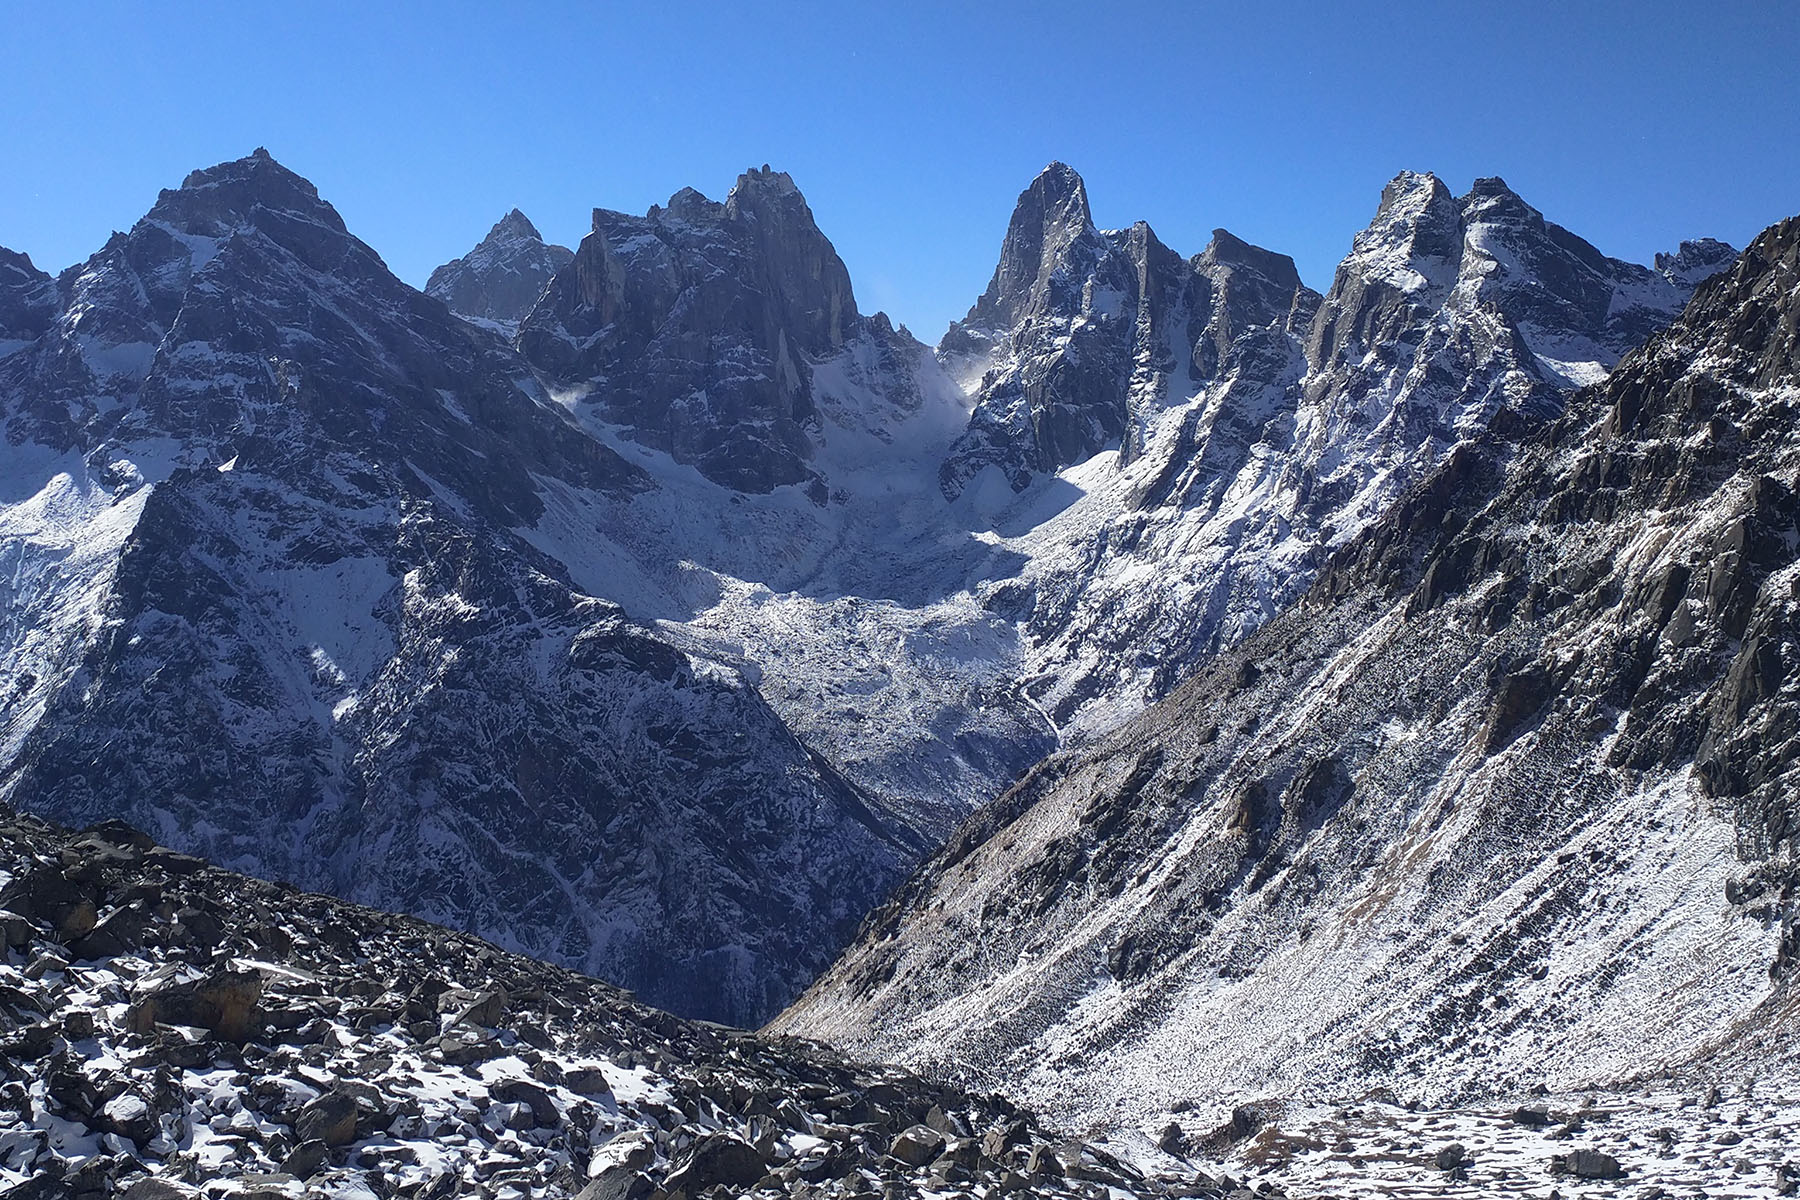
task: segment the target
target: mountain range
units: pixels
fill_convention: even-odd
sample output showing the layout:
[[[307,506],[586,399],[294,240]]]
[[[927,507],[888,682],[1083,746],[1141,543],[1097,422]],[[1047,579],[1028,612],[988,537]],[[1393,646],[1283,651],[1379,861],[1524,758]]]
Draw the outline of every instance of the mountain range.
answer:
[[[1062,1128],[1121,1130],[1148,1156],[1199,1146],[1239,1100],[1401,1090],[1442,1105],[1690,1068],[1734,1054],[1766,1066],[1788,1042],[1796,673],[1795,226],[1765,232],[1747,252],[1698,239],[1644,267],[1607,257],[1491,178],[1459,197],[1429,173],[1396,176],[1323,295],[1304,286],[1291,259],[1221,231],[1187,258],[1145,226],[1099,230],[1079,175],[1053,163],[1020,194],[989,286],[935,348],[857,304],[849,274],[789,175],[751,168],[720,202],[685,188],[641,217],[599,209],[575,250],[548,245],[517,209],[419,292],[399,281],[307,182],[262,152],[192,174],[86,262],[53,277],[0,250],[0,589],[0,800],[73,826],[119,818],[222,866],[435,921],[612,981],[680,1014],[799,1033],[1026,1100]]]

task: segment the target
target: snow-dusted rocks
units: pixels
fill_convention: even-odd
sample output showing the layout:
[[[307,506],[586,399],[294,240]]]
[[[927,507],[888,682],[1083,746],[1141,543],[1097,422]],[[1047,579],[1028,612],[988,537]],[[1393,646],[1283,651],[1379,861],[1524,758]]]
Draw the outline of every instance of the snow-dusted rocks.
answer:
[[[1118,1163],[1102,1147],[1055,1139],[1014,1106],[890,1068],[854,1066],[826,1048],[796,1039],[769,1039],[658,1013],[621,990],[439,927],[228,873],[173,853],[116,822],[78,834],[0,810],[0,900],[13,907],[0,950],[0,1192],[20,1200],[162,1200],[228,1196],[517,1200],[707,1194],[725,1184],[733,1195],[932,1196],[983,1190],[1054,1196],[1223,1196],[1229,1189],[1178,1170],[1159,1178]],[[104,947],[63,939],[49,892],[67,893],[112,921],[128,914],[133,933]],[[890,1153],[896,1137],[917,1126],[933,1130],[941,1152],[923,1159]],[[230,1027],[210,999],[229,994]]]
[[[1530,435],[1497,429],[1469,438],[1331,558],[1307,594],[1115,736],[1051,758],[967,824],[865,929],[856,947],[774,1027],[804,1028],[855,1048],[976,1072],[1077,1124],[1125,1125],[1150,1142],[1177,1116],[1179,1136],[1206,1134],[1182,1113],[1266,1096],[1339,1104],[1383,1087],[1430,1105],[1724,1072],[1793,1097],[1794,796],[1800,795],[1799,543],[1800,218],[1767,230],[1727,272],[1704,282],[1678,321]],[[1413,181],[1404,257],[1386,258],[1370,321],[1398,320],[1444,258],[1440,199]],[[1376,243],[1358,242],[1374,279]]]
[[[564,246],[545,243],[535,226],[516,207],[503,217],[470,252],[433,270],[424,291],[446,303],[458,315],[490,326],[510,337],[537,301],[553,275],[571,261],[574,253]]]

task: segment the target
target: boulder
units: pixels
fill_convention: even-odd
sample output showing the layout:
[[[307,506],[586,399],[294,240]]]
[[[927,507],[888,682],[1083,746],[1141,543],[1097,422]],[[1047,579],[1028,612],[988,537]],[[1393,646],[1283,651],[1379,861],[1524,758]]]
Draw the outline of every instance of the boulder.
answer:
[[[0,907],[0,944],[9,949],[23,949],[28,946],[33,935],[32,921],[25,915]]]
[[[150,913],[134,905],[117,907],[100,919],[91,931],[69,944],[70,953],[78,960],[90,960],[108,957],[128,952],[140,944],[152,923]]]
[[[506,1012],[507,998],[505,991],[496,989],[476,993],[454,1010],[455,1014],[452,1025],[467,1023],[483,1027],[492,1027],[500,1021]],[[444,1001],[450,1000],[450,995],[445,995]]]
[[[713,1133],[701,1137],[691,1148],[682,1164],[667,1177],[663,1189],[670,1194],[680,1190],[691,1198],[721,1184],[731,1187],[747,1187],[760,1181],[767,1173],[768,1164],[754,1146],[732,1135],[721,1133]]]
[[[125,1091],[107,1101],[95,1116],[93,1126],[101,1131],[114,1133],[129,1140],[142,1152],[161,1130],[158,1114],[147,1099],[135,1092]]]
[[[970,1133],[960,1118],[937,1105],[933,1105],[926,1114],[923,1123],[948,1137],[966,1137]]]
[[[174,1184],[160,1179],[145,1177],[139,1179],[124,1187],[117,1193],[116,1200],[189,1200],[195,1193],[181,1188]]]
[[[224,1040],[242,1044],[260,1031],[260,1010],[258,1006],[263,982],[259,972],[222,968],[190,983],[168,984],[141,997],[128,1008],[124,1021],[131,1032],[146,1035],[152,1033],[158,1024],[186,1025],[206,1029]]]
[[[633,1166],[617,1165],[604,1169],[596,1176],[575,1196],[575,1200],[642,1200],[655,1190],[652,1181]]]
[[[93,929],[98,919],[96,896],[92,886],[69,879],[64,871],[45,863],[38,863],[0,890],[0,907],[32,920],[49,923],[61,940],[78,939]]]
[[[1565,1155],[1555,1156],[1552,1160],[1552,1170],[1586,1180],[1608,1180],[1621,1178],[1625,1173],[1624,1169],[1616,1158],[1603,1152],[1589,1149],[1577,1149]]]
[[[1026,1127],[1024,1122],[1015,1120],[990,1128],[983,1136],[981,1146],[982,1155],[990,1160],[1000,1161],[1004,1159],[1009,1148],[1027,1141]]]
[[[518,1080],[507,1080],[490,1086],[489,1095],[496,1101],[525,1105],[536,1128],[553,1128],[560,1123],[560,1113],[549,1092],[535,1084]]]
[[[1035,1176],[1050,1175],[1063,1176],[1065,1168],[1051,1146],[1041,1145],[1033,1148],[1027,1161],[1027,1174]]]
[[[344,1146],[356,1139],[357,1105],[354,1095],[342,1090],[333,1090],[307,1103],[301,1110],[294,1122],[296,1137],[301,1142],[317,1139],[329,1147]]]
[[[609,1169],[614,1166],[628,1167],[635,1171],[649,1167],[656,1160],[656,1145],[654,1139],[641,1129],[618,1133],[602,1145],[595,1157],[600,1166]]]
[[[927,1125],[919,1124],[910,1127],[900,1133],[891,1143],[888,1152],[889,1156],[912,1167],[921,1167],[936,1159],[947,1143],[943,1134]]]
[[[611,1094],[611,1088],[602,1069],[589,1067],[571,1070],[563,1073],[562,1084],[578,1094],[589,1096],[603,1096]]]
[[[325,1167],[329,1160],[329,1148],[323,1140],[315,1138],[302,1141],[285,1157],[281,1164],[282,1171],[302,1180],[309,1179]]]

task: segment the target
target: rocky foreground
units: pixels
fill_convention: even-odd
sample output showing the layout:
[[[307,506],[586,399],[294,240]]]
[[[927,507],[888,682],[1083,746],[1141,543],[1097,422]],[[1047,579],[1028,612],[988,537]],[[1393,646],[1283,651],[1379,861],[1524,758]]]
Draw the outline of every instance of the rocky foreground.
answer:
[[[818,1045],[670,1018],[608,985],[499,950],[470,936],[218,870],[114,822],[79,833],[0,814],[0,1073],[0,1197],[24,1198],[357,1197],[631,1200],[739,1196],[1127,1197],[1428,1196],[1771,1196],[1796,1194],[1800,1109],[1751,1076],[1730,1087],[1543,1098],[1511,1109],[1434,1111],[1378,1094],[1350,1104],[1244,1103],[1204,1137],[1172,1125],[1157,1145],[1095,1146],[1056,1138],[1001,1098],[972,1096],[899,1070],[850,1065]]]
[[[895,1069],[852,1064],[817,1044],[673,1018],[606,984],[497,949],[468,935],[219,870],[114,822],[77,833],[8,812],[0,825],[0,1197],[262,1197],[664,1200],[753,1196],[1113,1197],[1440,1196],[1790,1196],[1800,1181],[1800,1104],[1748,1067],[1724,1088],[1654,1081],[1635,1091],[1544,1097],[1517,1106],[1433,1110],[1385,1093],[1331,1106],[1265,1099],[1172,1122],[1155,1144],[1133,1137],[1104,1146],[1059,1138],[1001,1097],[981,1097]]]
[[[1184,1168],[1150,1178],[1098,1147],[1056,1139],[1002,1099],[979,1097],[896,1070],[852,1066],[818,1045],[671,1018],[609,985],[500,950],[471,936],[219,870],[114,822],[77,833],[11,813],[0,814],[0,1047],[0,1194],[11,1200],[41,1197],[372,1197],[640,1200],[757,1195],[900,1195],[1223,1196],[1238,1185]]]

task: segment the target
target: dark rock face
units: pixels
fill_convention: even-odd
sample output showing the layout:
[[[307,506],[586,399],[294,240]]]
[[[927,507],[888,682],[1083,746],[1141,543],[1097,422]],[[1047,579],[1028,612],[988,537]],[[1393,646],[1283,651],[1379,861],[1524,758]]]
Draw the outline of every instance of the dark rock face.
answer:
[[[1726,1054],[1750,1071],[1791,1061],[1795,801],[1800,792],[1800,507],[1789,484],[1800,472],[1793,395],[1800,372],[1800,218],[1768,229],[1728,270],[1704,282],[1676,322],[1539,425],[1472,436],[1333,556],[1303,598],[1112,738],[1050,758],[970,823],[867,924],[857,946],[774,1027],[818,1030],[854,1048],[900,1040],[908,1062],[991,1062],[993,1078],[1074,1118],[1159,1119],[1174,1098],[1396,1086],[1450,1100],[1637,1073],[1646,1060],[1697,1071]],[[1344,315],[1313,327],[1340,364],[1386,343],[1376,330],[1431,286],[1464,212],[1425,180],[1392,190],[1380,221],[1411,247],[1410,266],[1376,277],[1378,243],[1358,239],[1365,285],[1340,273]],[[1046,1044],[1084,1065],[1082,1095],[1042,1053]],[[1605,1015],[1649,1004],[1659,1017],[1625,1026]],[[1103,1012],[1091,1003],[1101,971],[1110,976]]]
[[[1162,244],[1144,222],[1120,232],[1102,232],[1093,225],[1084,183],[1066,164],[1053,163],[1019,197],[992,281],[964,320],[952,326],[939,346],[940,357],[980,384],[969,431],[955,446],[939,474],[947,497],[956,498],[983,469],[995,467],[1015,492],[1027,486],[1033,474],[1073,464],[1116,442],[1127,460],[1140,450],[1144,419],[1175,389],[1183,396],[1227,370],[1237,337],[1251,327],[1283,323],[1303,290],[1290,259],[1249,245],[1221,230],[1203,255],[1186,262]]]
[[[863,329],[846,270],[788,175],[764,169],[745,172],[722,205],[688,188],[642,217],[595,209],[592,230],[521,327],[518,343],[526,358],[558,386],[577,392],[600,420],[625,425],[630,436],[668,453],[719,483],[751,493],[811,480],[809,428],[815,423],[809,359],[838,350]]]
[[[697,1196],[757,1189],[822,1196],[942,1194],[945,1170],[969,1187],[995,1190],[1052,1145],[1052,1135],[1014,1106],[890,1068],[853,1066],[823,1047],[797,1039],[772,1039],[672,1017],[613,987],[436,926],[194,864],[150,842],[121,844],[116,825],[96,839],[0,810],[0,876],[18,877],[47,865],[106,911],[137,911],[141,929],[119,953],[65,962],[53,923],[32,917],[21,954],[0,959],[0,1190],[10,1197],[168,1200],[226,1187],[241,1195],[275,1195],[302,1179],[315,1195],[504,1197],[525,1188],[550,1200],[640,1200],[653,1194]],[[258,981],[259,1004],[240,1039],[183,1032],[185,1011],[118,1019],[123,1000],[133,1013],[227,960]],[[1223,1197],[1228,1189],[1187,1177],[1150,1179],[1059,1138],[1064,1153],[1081,1156],[1089,1183],[1037,1180],[1033,1194],[1083,1198],[1095,1182],[1122,1196]],[[887,1155],[895,1137],[931,1118],[987,1134],[953,1163],[916,1165]],[[218,917],[218,936],[197,942],[177,913],[206,911]],[[479,1000],[480,1028],[439,1019]],[[609,1076],[618,1092],[567,1085],[578,1074]]]
[[[15,343],[31,342],[49,327],[59,305],[54,279],[34,266],[28,256],[0,247],[0,357],[19,348]]]
[[[545,243],[535,226],[517,209],[512,210],[465,256],[444,264],[432,272],[424,292],[445,302],[456,314],[486,323],[510,335],[537,302],[552,277],[575,257],[567,247]]]
[[[572,424],[507,347],[396,280],[306,183],[261,153],[197,173],[60,285],[64,305],[32,345],[0,359],[0,405],[28,487],[57,497],[56,521],[8,547],[8,607],[21,616],[0,632],[0,693],[6,696],[0,790],[15,803],[85,822],[125,815],[169,841],[276,876],[487,932],[543,956],[607,975],[681,1011],[751,1024],[793,997],[920,848],[800,744],[732,667],[680,651],[571,584],[562,569],[517,536],[543,513],[542,480],[621,498],[649,487],[647,477]],[[120,932],[78,912],[66,936],[116,940]]]

